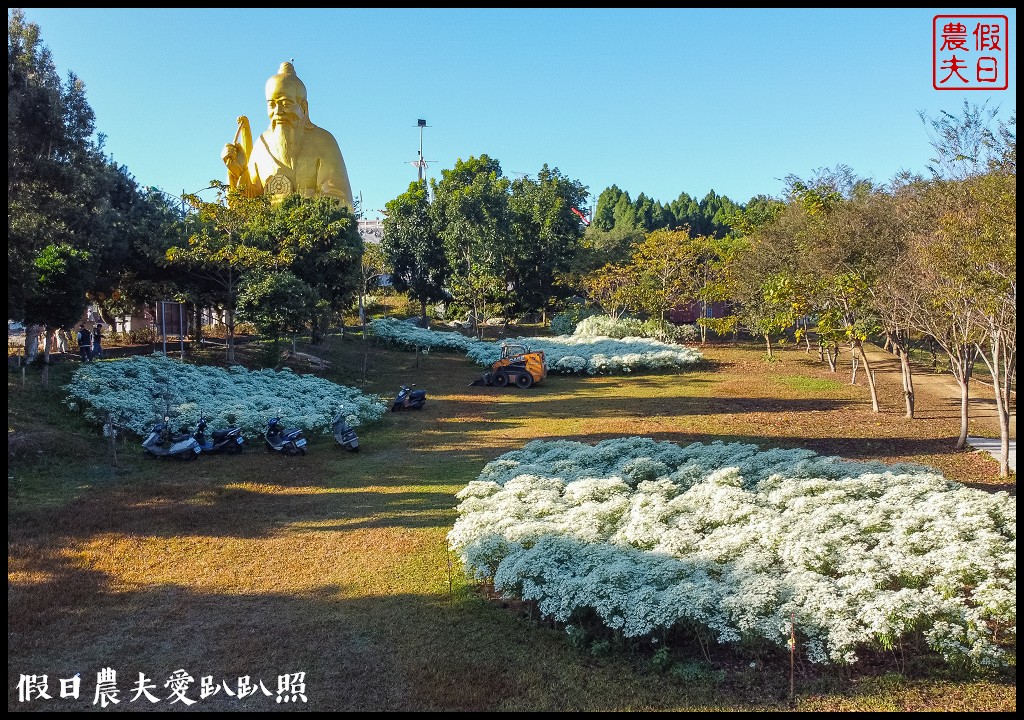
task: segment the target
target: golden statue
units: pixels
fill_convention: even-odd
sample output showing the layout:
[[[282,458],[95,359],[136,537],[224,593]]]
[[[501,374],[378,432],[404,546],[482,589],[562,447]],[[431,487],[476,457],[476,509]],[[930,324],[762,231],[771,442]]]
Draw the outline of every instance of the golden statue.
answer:
[[[237,120],[238,128],[233,142],[226,144],[221,156],[227,168],[229,187],[240,188],[250,197],[266,194],[278,199],[296,191],[304,196],[325,195],[336,199],[354,210],[353,195],[344,160],[338,144],[330,132],[312,123],[309,118],[306,88],[296,74],[291,62],[283,62],[278,73],[266,82],[266,96],[270,125],[253,144],[248,118],[240,115]]]

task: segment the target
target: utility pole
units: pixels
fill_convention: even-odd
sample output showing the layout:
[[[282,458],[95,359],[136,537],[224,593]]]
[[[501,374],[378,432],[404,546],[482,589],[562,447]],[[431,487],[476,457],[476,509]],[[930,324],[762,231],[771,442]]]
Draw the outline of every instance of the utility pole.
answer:
[[[423,180],[425,162],[423,156],[423,131],[426,126],[426,119],[418,119],[417,124],[419,128],[420,142],[419,141],[418,170],[418,180],[421,184]]]
[[[418,182],[426,188],[427,184],[425,171],[430,161],[426,161],[423,156],[423,130],[427,125],[425,119],[418,119],[417,123],[420,133],[420,144],[418,158],[416,161],[410,161],[410,164],[417,168],[417,176]]]

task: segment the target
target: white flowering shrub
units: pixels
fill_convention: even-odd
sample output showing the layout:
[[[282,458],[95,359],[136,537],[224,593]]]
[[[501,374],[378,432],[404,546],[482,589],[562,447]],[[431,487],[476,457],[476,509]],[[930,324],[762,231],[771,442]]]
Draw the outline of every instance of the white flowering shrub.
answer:
[[[573,335],[586,337],[601,336],[619,339],[629,337],[651,338],[664,342],[683,343],[696,341],[700,337],[695,325],[676,325],[669,323],[662,323],[656,319],[641,320],[636,318],[613,318],[607,315],[594,315],[583,319],[574,327]]]
[[[239,366],[226,369],[184,363],[156,354],[87,364],[78,369],[65,389],[69,394],[65,401],[71,409],[81,411],[87,420],[102,426],[108,412],[115,423],[140,436],[145,435],[169,407],[173,425],[194,428],[200,415],[205,416],[212,430],[234,423],[247,435],[262,434],[268,417],[277,416],[289,427],[300,427],[311,433],[330,433],[334,417],[342,408],[350,425],[354,427],[379,420],[385,415],[388,406],[383,398],[312,375],[299,375],[288,369],[251,371]]]
[[[552,317],[549,328],[552,335],[572,335],[577,324],[584,318],[597,314],[596,310],[588,308],[581,304],[577,303],[570,303],[564,311],[556,314]]]
[[[427,328],[421,328],[410,323],[394,319],[374,319],[368,324],[369,334],[399,347],[414,349],[418,347],[422,349],[445,349],[466,352],[476,341],[457,332],[437,331]]]
[[[543,351],[550,372],[561,374],[613,374],[686,368],[697,364],[703,358],[700,352],[688,347],[670,344],[651,339],[629,337],[617,339],[600,336],[559,336],[555,337],[514,338],[504,341],[513,344],[522,344],[535,351]],[[466,354],[473,361],[487,367],[500,358],[501,342],[480,341],[473,343]]]
[[[651,636],[678,623],[703,625],[723,644],[760,638],[786,648],[793,616],[801,652],[813,663],[856,663],[858,649],[889,647],[915,631],[948,660],[978,667],[1005,667],[1015,663],[1015,496],[966,488],[923,466],[849,462],[803,450],[761,450],[755,445],[717,442],[684,446],[632,436],[591,445],[569,441],[535,441],[495,459],[459,495],[458,517],[447,539],[474,579],[489,580],[504,595],[536,602],[543,615],[567,623],[577,612],[591,611],[626,637]]]

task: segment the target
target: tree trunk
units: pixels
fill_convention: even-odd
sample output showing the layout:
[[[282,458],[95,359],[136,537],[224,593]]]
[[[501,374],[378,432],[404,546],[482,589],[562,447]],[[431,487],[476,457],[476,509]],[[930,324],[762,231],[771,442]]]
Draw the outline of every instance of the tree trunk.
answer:
[[[38,355],[39,338],[40,326],[36,324],[31,324],[26,326],[25,335],[25,354],[26,364],[33,362]]]
[[[53,341],[53,336],[54,330],[48,327],[44,326],[44,338],[43,361],[45,365],[50,365],[50,356],[54,342]]]
[[[961,391],[961,414],[960,433],[955,448],[959,450],[963,449],[966,445],[966,441],[968,434],[969,426],[969,378],[960,379],[956,378]]]
[[[858,341],[857,344],[860,350],[869,387],[873,412],[880,412],[874,375],[864,349],[863,343]]]
[[[197,349],[200,345],[202,340],[203,316],[203,309],[199,303],[193,304],[194,314],[194,324],[195,328],[193,334]]]
[[[426,299],[421,299],[420,303],[421,305],[421,328],[428,328],[429,326],[426,307],[427,305]]]
[[[229,363],[235,363],[234,333],[234,329],[235,325],[233,309],[229,309],[226,314],[226,358]]]
[[[767,353],[768,359],[773,357],[772,351],[772,347],[769,334],[765,333],[764,336],[766,343]]]
[[[827,360],[830,367],[830,371],[834,373],[838,373],[838,367],[839,347],[838,343],[833,343],[830,345],[826,345],[825,348]]]
[[[913,419],[915,411],[915,397],[912,374],[912,369],[909,360],[909,341],[901,341],[893,339],[893,346],[900,359],[902,380],[905,399],[905,417]]]
[[[999,459],[1000,469],[1000,477],[1009,477],[1009,412],[1015,367],[1015,327],[1013,336],[1008,339],[1003,329],[997,327],[989,329],[989,336],[984,346],[977,344],[977,351],[988,367],[993,383],[993,390],[1000,427],[1001,446]]]

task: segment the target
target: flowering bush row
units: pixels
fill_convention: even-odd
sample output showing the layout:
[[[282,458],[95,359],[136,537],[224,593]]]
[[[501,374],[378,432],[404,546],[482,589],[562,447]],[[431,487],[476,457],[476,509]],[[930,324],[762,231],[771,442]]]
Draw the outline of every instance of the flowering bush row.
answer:
[[[459,493],[458,518],[447,538],[474,578],[491,580],[499,593],[537,602],[542,614],[569,623],[579,610],[589,609],[627,637],[647,637],[680,623],[702,627],[724,644],[762,638],[785,648],[794,617],[799,650],[813,663],[856,663],[858,648],[892,648],[904,636],[918,631],[946,660],[980,666],[1006,666],[1015,658],[1015,497],[1003,492],[993,494],[964,487],[923,466],[849,462],[799,449],[762,451],[755,445],[714,443],[683,446],[633,436],[589,445],[568,441],[534,441],[487,464],[477,479]]]
[[[523,344],[535,351],[543,351],[550,371],[559,374],[603,374],[626,373],[638,371],[683,368],[694,365],[702,359],[702,355],[691,348],[664,343],[653,339],[633,338],[616,339],[598,336],[558,336],[549,338],[514,338],[506,342]],[[479,342],[472,345],[467,352],[468,357],[475,362],[487,367],[500,358],[501,342]]]
[[[601,336],[567,336],[514,338],[504,342],[527,345],[531,350],[543,350],[550,372],[561,374],[608,374],[684,368],[698,363],[703,357],[699,352],[691,348],[647,338],[627,337],[619,339]],[[464,351],[472,361],[488,367],[500,358],[501,342],[481,341],[452,332],[423,329],[406,322],[392,319],[380,319],[370,322],[369,329],[372,334],[400,347],[428,349],[440,348]]]
[[[387,318],[374,320],[369,323],[368,328],[370,334],[400,347],[428,349],[448,349],[466,352],[476,341],[457,332],[435,331],[428,328],[421,328],[405,321]]]
[[[696,325],[676,325],[669,323],[663,323],[656,319],[641,320],[636,318],[613,318],[607,315],[594,315],[582,319],[576,326],[572,334],[576,336],[602,336],[614,338],[623,338],[630,337],[651,338],[665,342],[683,343],[697,341],[699,334]]]
[[[143,437],[169,409],[173,427],[184,426],[194,429],[200,415],[206,417],[211,430],[237,424],[247,436],[261,434],[269,417],[278,416],[288,427],[300,427],[311,433],[329,433],[335,416],[341,408],[352,427],[380,420],[388,408],[382,398],[311,375],[299,375],[288,369],[251,371],[239,366],[226,370],[217,367],[193,365],[169,359],[159,353],[82,365],[65,388],[69,393],[66,402],[72,410],[81,410],[87,419],[98,424],[105,424],[107,412],[114,422]]]

